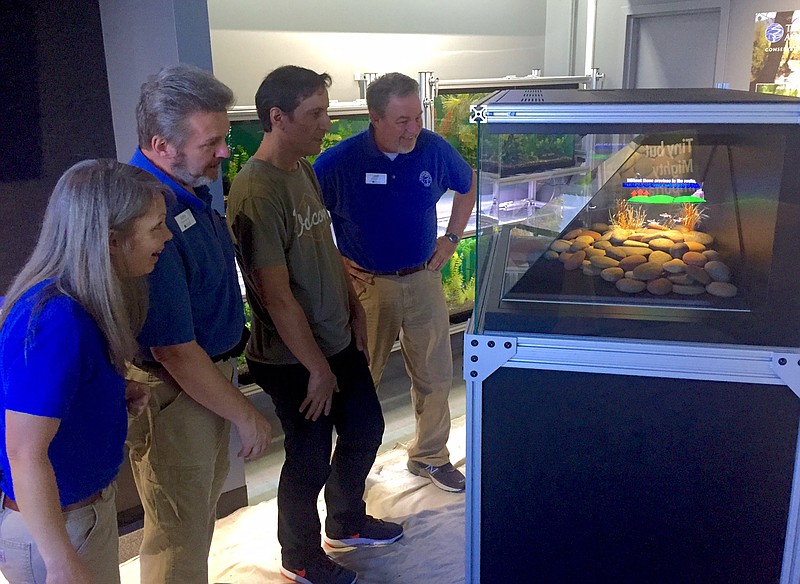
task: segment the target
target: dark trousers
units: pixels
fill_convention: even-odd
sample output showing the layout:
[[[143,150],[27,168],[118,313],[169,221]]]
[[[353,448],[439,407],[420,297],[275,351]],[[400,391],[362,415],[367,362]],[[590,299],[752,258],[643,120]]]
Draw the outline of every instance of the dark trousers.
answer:
[[[247,360],[254,379],[272,399],[285,434],[284,446],[286,455],[278,488],[278,536],[284,562],[295,564],[312,555],[321,553],[320,522],[317,507],[317,498],[324,485],[327,510],[325,528],[328,535],[341,536],[358,533],[365,519],[364,489],[366,479],[381,443],[384,427],[382,411],[365,357],[352,342],[349,347],[328,359],[332,371],[337,379],[339,391],[334,394],[329,416],[322,415],[315,421],[307,420],[299,409],[306,396],[309,374],[303,365],[269,365]],[[336,447],[331,458],[333,428],[337,431]]]

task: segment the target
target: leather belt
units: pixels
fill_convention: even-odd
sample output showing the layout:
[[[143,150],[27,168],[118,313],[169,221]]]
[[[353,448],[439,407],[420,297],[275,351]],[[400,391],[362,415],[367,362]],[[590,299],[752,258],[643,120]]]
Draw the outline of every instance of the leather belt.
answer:
[[[92,504],[101,498],[103,492],[98,492],[84,499],[72,504],[62,507],[62,512],[67,512],[82,508]],[[7,495],[3,497],[2,507],[17,512],[21,511],[15,501],[10,499]]]
[[[427,269],[427,263],[422,263],[422,264],[415,266],[394,271],[372,271],[371,274],[378,276],[401,276],[399,277],[410,275],[421,271]]]

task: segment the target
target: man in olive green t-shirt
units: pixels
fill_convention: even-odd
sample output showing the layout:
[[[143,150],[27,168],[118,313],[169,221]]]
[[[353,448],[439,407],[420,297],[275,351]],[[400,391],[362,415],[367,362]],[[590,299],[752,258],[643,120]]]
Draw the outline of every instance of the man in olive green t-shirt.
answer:
[[[226,213],[253,313],[253,332],[245,354],[255,381],[271,396],[284,430],[285,459],[278,490],[278,538],[282,548],[282,574],[304,584],[353,584],[358,575],[330,559],[321,548],[317,498],[324,485],[327,510],[324,541],[332,547],[389,544],[403,536],[403,527],[368,516],[363,498],[365,482],[381,442],[385,424],[368,366],[365,314],[347,277],[332,238],[330,222],[314,172],[305,157],[319,152],[325,132],[331,128],[327,113],[330,76],[290,65],[273,71],[264,79],[256,95],[256,108],[265,133],[258,150],[233,180]],[[332,429],[337,429],[336,447],[331,458]]]

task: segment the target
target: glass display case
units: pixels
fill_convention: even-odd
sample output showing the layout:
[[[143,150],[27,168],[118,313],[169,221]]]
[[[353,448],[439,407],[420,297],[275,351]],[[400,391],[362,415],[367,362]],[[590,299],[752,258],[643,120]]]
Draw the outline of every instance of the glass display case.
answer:
[[[797,459],[800,404],[800,313],[795,292],[797,235],[800,223],[800,99],[723,90],[656,90],[564,91],[531,89],[500,91],[472,107],[471,119],[478,125],[477,303],[465,338],[464,375],[467,382],[467,582],[516,581],[521,573],[538,582],[627,582],[800,582],[800,466]],[[535,160],[531,137],[570,137],[574,163],[565,168],[501,171],[512,143]]]

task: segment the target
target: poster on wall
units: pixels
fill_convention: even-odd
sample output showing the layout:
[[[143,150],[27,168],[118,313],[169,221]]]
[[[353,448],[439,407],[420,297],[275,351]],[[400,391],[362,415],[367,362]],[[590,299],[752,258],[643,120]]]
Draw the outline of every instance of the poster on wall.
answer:
[[[755,92],[794,96],[800,95],[800,10],[790,11],[756,13],[755,32],[751,73],[750,90]]]

